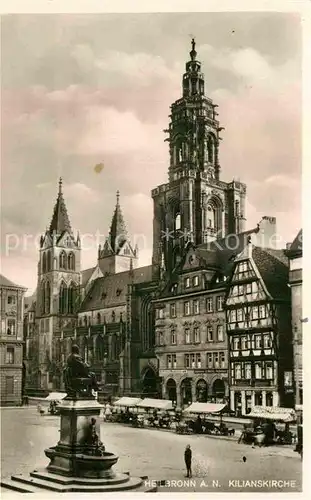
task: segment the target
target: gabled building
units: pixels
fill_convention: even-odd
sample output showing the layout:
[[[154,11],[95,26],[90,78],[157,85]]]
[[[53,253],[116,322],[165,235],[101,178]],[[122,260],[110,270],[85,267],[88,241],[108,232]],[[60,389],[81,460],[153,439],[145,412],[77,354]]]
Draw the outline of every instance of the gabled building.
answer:
[[[293,387],[290,381],[293,369],[292,360],[292,342],[290,292],[288,286],[288,279],[289,271],[287,259],[283,250],[261,248],[253,245],[249,234],[249,240],[234,258],[225,303],[227,331],[229,347],[230,407],[238,415],[246,415],[254,405],[291,407],[293,403]]]
[[[0,304],[1,326],[0,337],[1,381],[1,406],[20,405],[22,401],[23,392],[25,380],[25,368],[23,362],[23,330],[24,300],[25,288],[12,282],[4,276],[0,274]]]
[[[176,402],[178,408],[194,401],[223,401],[229,395],[227,345],[225,318],[223,303],[226,287],[226,281],[217,264],[215,251],[206,252],[206,249],[196,248],[190,243],[181,265],[160,295],[154,302],[156,317],[155,323],[156,345],[156,354],[159,360],[159,372],[162,382],[162,396]]]
[[[302,230],[300,230],[293,242],[288,245],[286,254],[289,259],[289,266],[290,270],[289,275],[289,284],[291,292],[293,340],[294,377],[295,393],[295,404],[298,408],[303,402],[303,368],[302,359],[303,337],[303,321],[302,298],[303,271],[303,241]]]

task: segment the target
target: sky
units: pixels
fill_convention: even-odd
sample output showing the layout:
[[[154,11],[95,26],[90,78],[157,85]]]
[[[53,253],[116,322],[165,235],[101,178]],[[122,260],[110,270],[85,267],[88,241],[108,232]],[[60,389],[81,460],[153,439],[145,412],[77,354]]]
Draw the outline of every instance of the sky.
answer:
[[[189,57],[191,35],[196,38],[198,56],[204,73],[206,94],[218,105],[220,125],[224,127],[220,149],[221,179],[227,181],[238,179],[247,184],[247,228],[254,227],[263,215],[276,216],[279,238],[285,244],[294,239],[301,225],[301,35],[299,15],[294,13],[232,13],[111,14],[79,15],[70,14],[10,15],[1,18],[2,97],[1,178],[1,272],[15,282],[28,288],[28,295],[34,291],[37,279],[38,239],[50,222],[57,194],[59,175],[63,177],[63,191],[72,227],[83,236],[82,269],[96,265],[97,246],[108,234],[116,199],[116,191],[120,190],[120,201],[130,235],[140,243],[140,266],[151,263],[153,205],[150,193],[153,188],[166,182],[169,162],[168,148],[163,131],[168,125],[171,103],[181,97],[182,75]],[[102,173],[95,173],[94,165],[104,163]]]

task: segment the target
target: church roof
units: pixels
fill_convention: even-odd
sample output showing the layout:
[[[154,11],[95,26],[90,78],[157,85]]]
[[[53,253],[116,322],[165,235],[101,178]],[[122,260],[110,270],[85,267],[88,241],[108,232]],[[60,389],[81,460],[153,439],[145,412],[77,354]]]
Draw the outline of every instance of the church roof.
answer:
[[[72,234],[72,231],[66,207],[65,202],[62,191],[62,180],[60,177],[59,184],[59,188],[58,195],[54,209],[49,231],[51,233],[61,234],[66,231]]]
[[[95,267],[93,267],[81,271],[81,282],[82,288],[84,288],[88,282],[92,275],[94,271]]]
[[[127,239],[128,238],[127,231],[124,219],[119,201],[119,191],[117,191],[117,200],[115,209],[112,220],[110,231],[110,245],[113,251],[117,253],[120,248]]]
[[[0,274],[0,286],[3,287],[14,288],[25,289],[26,291],[26,288],[20,285],[18,285],[11,281],[7,278],[4,275]]]
[[[83,312],[91,310],[101,309],[118,306],[126,304],[126,300],[128,285],[132,283],[136,284],[148,282],[152,281],[152,266],[150,265],[123,272],[98,278],[94,282],[90,290],[84,300],[82,304],[79,312]]]

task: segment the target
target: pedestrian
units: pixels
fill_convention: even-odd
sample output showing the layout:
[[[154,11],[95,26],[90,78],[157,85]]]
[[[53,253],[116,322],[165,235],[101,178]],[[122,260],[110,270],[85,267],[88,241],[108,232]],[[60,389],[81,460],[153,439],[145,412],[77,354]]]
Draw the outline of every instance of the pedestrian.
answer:
[[[184,458],[186,467],[187,473],[186,477],[192,477],[192,471],[191,467],[192,457],[192,451],[189,444],[186,447],[184,454]]]

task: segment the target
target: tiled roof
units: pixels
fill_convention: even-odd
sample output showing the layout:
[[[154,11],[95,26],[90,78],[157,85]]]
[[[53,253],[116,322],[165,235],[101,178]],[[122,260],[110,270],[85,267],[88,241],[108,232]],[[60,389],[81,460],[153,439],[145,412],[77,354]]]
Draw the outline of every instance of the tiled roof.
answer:
[[[280,299],[290,299],[290,290],[288,287],[289,268],[287,260],[283,250],[277,250],[265,249],[258,247],[253,247],[252,256],[254,261],[269,292],[273,298]]]
[[[25,287],[18,285],[11,281],[7,278],[4,275],[0,274],[0,285],[1,287],[18,288],[25,289]]]
[[[126,303],[126,299],[128,286],[132,281],[135,284],[152,281],[152,266],[147,266],[138,268],[131,271],[127,271],[99,278],[95,280],[91,288],[83,302],[80,309],[80,312],[118,306]]]
[[[91,277],[94,271],[95,267],[93,267],[81,271],[82,285],[82,287],[86,287],[85,286]]]

